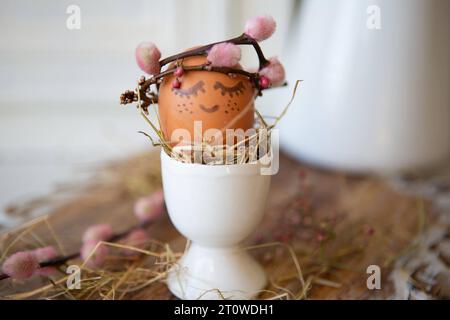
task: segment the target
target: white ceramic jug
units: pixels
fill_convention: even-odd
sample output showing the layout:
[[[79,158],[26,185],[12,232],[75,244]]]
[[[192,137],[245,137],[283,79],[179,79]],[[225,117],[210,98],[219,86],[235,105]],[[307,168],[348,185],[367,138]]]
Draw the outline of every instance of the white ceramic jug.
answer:
[[[300,7],[286,46],[285,58],[288,76],[291,84],[297,79],[303,79],[302,87],[288,113],[281,123],[280,137],[282,144],[287,151],[301,159],[325,166],[354,171],[375,171],[381,173],[391,173],[431,166],[447,159],[450,153],[450,49],[450,0],[305,0]],[[289,91],[285,89],[275,95],[279,101],[281,96],[286,97]]]

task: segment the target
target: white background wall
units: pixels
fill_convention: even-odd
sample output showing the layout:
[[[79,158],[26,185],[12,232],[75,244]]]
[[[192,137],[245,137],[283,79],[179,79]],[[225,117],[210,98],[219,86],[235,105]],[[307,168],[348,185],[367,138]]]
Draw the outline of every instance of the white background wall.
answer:
[[[52,0],[2,0],[0,4],[0,208],[13,201],[23,201],[28,198],[50,192],[56,183],[72,180],[107,160],[125,156],[151,147],[136,131],[148,129],[133,108],[120,108],[117,98],[124,89],[133,88],[136,80],[141,73],[134,61],[134,48],[139,41],[147,40],[155,42],[165,56],[178,52],[185,48],[222,39],[240,34],[247,19],[257,14],[272,14],[278,23],[277,33],[262,45],[268,56],[281,53],[294,0],[213,0],[167,0],[163,1],[139,0],[56,1]],[[68,30],[66,26],[66,8],[72,4],[78,5],[81,10],[81,30]],[[256,64],[256,60],[247,49],[244,53],[244,64]],[[0,224],[10,225],[15,222],[5,219],[0,210]]]

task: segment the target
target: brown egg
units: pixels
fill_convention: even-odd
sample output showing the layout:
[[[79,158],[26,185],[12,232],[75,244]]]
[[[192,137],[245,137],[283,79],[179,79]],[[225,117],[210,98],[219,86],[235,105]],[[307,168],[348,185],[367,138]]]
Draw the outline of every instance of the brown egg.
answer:
[[[179,89],[172,88],[172,83],[175,79],[174,75],[166,76],[161,84],[159,89],[158,108],[160,123],[165,139],[174,145],[183,140],[183,144],[194,141],[194,121],[201,121],[201,127],[203,134],[206,130],[214,128],[222,131],[223,144],[225,141],[225,129],[242,129],[246,130],[253,127],[254,121],[254,99],[256,91],[249,79],[241,75],[231,76],[222,73],[209,71],[185,71],[181,79],[181,85]],[[183,66],[194,66],[203,64],[207,61],[205,56],[195,56],[183,60]],[[185,137],[181,140],[177,133],[173,134],[176,129],[185,129],[189,134],[190,140]]]

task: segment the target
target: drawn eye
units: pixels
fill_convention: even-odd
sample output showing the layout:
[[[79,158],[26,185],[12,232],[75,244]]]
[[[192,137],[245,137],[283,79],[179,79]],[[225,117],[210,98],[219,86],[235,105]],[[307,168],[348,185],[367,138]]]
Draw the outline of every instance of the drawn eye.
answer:
[[[178,89],[172,88],[172,90],[175,94],[180,96],[181,97],[185,97],[190,98],[191,95],[197,96],[198,92],[200,91],[204,93],[205,92],[204,85],[205,85],[203,81],[199,81],[191,87],[186,89]]]
[[[235,86],[231,87],[226,86],[220,82],[219,81],[216,81],[215,85],[214,83],[214,89],[216,90],[220,90],[223,97],[227,93],[231,96],[229,97],[233,97],[233,94],[237,94],[235,95],[238,96],[244,92],[245,87],[242,81],[239,81]]]

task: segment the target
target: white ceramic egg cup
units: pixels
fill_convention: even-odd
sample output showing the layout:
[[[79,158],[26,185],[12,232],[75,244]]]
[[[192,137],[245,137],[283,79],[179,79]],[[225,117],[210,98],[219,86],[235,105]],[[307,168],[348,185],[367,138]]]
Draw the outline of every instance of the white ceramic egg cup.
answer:
[[[238,165],[210,165],[182,163],[170,157],[162,150],[161,154],[162,176],[165,199],[171,221],[184,236],[191,240],[191,244],[179,261],[170,271],[167,282],[171,292],[180,299],[249,299],[254,297],[266,286],[267,278],[264,270],[239,244],[256,228],[263,216],[265,204],[269,189],[271,175],[261,175],[261,166],[260,162]]]

